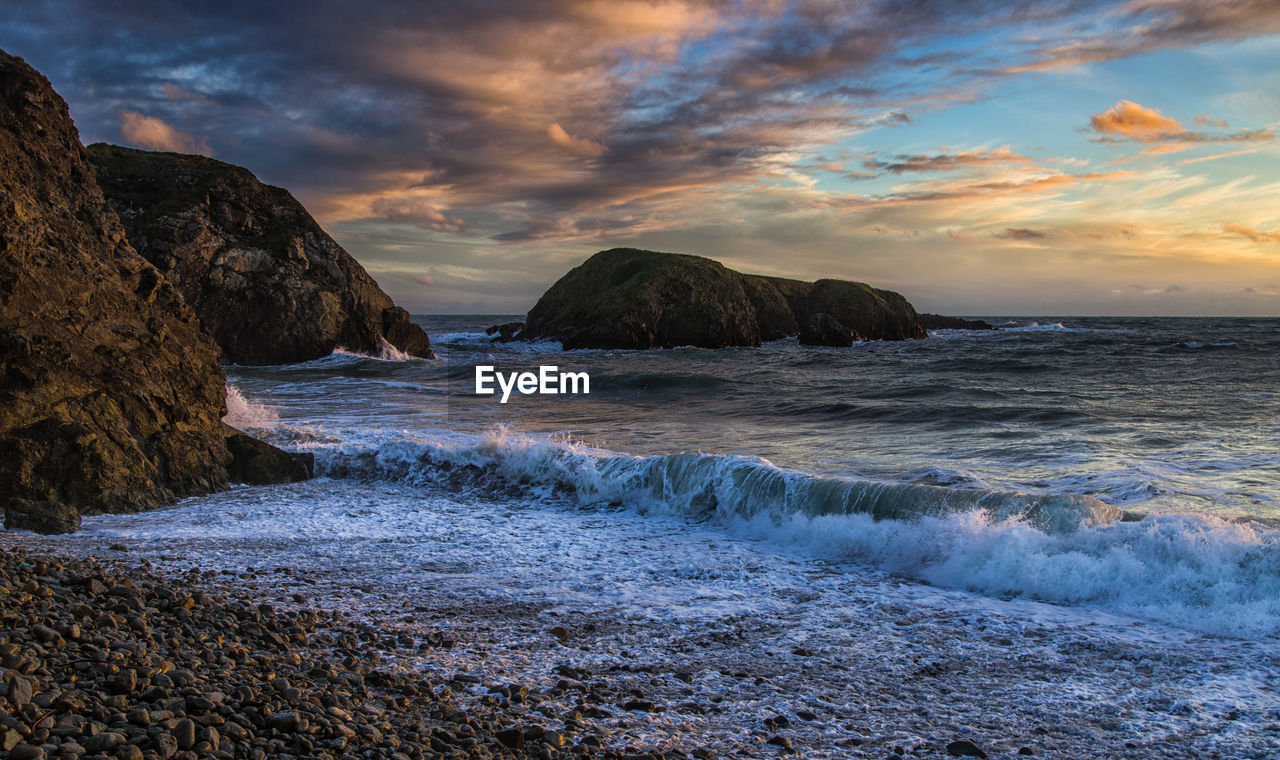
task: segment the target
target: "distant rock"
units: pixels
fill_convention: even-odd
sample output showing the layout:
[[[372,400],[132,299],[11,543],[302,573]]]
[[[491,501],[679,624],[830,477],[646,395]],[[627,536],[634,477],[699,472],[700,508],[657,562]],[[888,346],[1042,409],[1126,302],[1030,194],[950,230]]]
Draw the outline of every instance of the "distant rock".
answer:
[[[996,329],[993,325],[981,320],[968,320],[957,317],[944,316],[935,314],[923,313],[919,315],[922,324],[926,330],[950,329],[967,330],[992,330]]]
[[[43,77],[21,60],[0,51],[0,499],[7,527],[54,533],[76,530],[82,513],[139,511],[171,502],[175,497],[211,492],[226,487],[228,456],[220,419],[224,412],[225,384],[216,346],[201,330],[195,316],[155,268],[130,247],[119,221],[106,204],[64,102]]]
[[[488,327],[485,331],[486,335],[494,336],[490,341],[494,343],[506,343],[516,340],[519,332],[524,329],[524,322],[510,322]]]
[[[817,283],[741,274],[704,257],[621,248],[599,252],[556,282],[530,311],[520,338],[559,340],[565,349],[600,348],[644,349],[695,346],[712,348],[759,345],[761,341],[799,335],[804,344],[847,346],[856,340],[896,340],[926,337],[915,311],[901,295],[853,282],[820,279]]]
[[[105,196],[124,224],[130,243],[180,291],[222,350],[224,361],[239,364],[293,363],[328,355],[336,348],[377,355],[388,343],[401,352],[434,359],[428,336],[384,293],[362,267],[328,235],[288,191],[261,183],[249,170],[200,156],[144,151],[96,143],[87,148]]]
[[[702,257],[628,249],[615,249],[598,253],[554,283],[528,314],[522,338],[559,340],[565,349],[596,348],[650,349],[683,346],[723,347],[759,345],[760,333],[756,313],[744,287],[743,276],[714,261]]]
[[[812,345],[851,345],[845,333],[854,340],[900,340],[925,337],[925,331],[915,310],[905,298],[898,293],[874,288],[866,284],[841,280],[823,279],[813,283],[805,303],[805,317],[801,325],[800,343]]]

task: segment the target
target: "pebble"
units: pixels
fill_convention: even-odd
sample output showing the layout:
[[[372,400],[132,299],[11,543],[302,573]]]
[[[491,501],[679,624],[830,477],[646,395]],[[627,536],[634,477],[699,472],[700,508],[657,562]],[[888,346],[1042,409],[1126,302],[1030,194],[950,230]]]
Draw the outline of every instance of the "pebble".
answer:
[[[484,675],[426,676],[420,671],[403,671],[379,654],[379,647],[403,657],[423,643],[446,649],[455,641],[437,632],[410,637],[391,629],[379,629],[324,610],[287,608],[288,603],[306,604],[306,597],[244,601],[235,588],[213,585],[208,574],[159,575],[149,565],[127,566],[128,557],[100,560],[33,556],[21,549],[0,549],[0,658],[0,750],[10,758],[84,760],[184,760],[295,757],[418,760],[438,756],[470,760],[586,760],[612,760],[645,752],[614,749],[615,740],[582,725],[583,716],[612,719],[618,695],[586,672],[563,665],[564,691],[575,696],[570,718],[545,727],[530,721],[541,714],[554,721],[565,705],[543,705],[548,693],[521,683],[492,683]],[[625,701],[626,709],[652,712],[661,708],[638,696]],[[467,702],[464,713],[452,699],[487,690],[493,699]],[[550,633],[565,641],[568,629]],[[38,718],[38,729],[22,722]]]
[[[962,756],[966,757],[987,758],[987,753],[970,740],[960,739],[951,742],[946,745],[946,750],[948,754],[958,757]]]

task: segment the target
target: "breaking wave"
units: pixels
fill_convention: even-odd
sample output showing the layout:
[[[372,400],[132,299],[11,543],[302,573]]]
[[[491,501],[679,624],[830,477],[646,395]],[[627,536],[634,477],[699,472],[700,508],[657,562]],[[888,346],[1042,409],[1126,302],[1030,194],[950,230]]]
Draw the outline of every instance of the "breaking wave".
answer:
[[[341,444],[283,426],[277,430],[299,446],[316,451],[318,473],[334,478],[381,480],[479,495],[540,509],[549,501],[600,509],[630,509],[646,514],[711,523],[739,537],[766,541],[817,559],[863,564],[937,586],[967,590],[1001,598],[1023,598],[1071,606],[1088,605],[1221,635],[1280,635],[1280,533],[1265,525],[1191,514],[1132,515],[1088,495],[1023,493],[911,483],[882,483],[813,475],[781,469],[760,458],[689,453],[641,457],[599,450],[561,440],[494,431],[479,437],[450,434],[441,439],[392,437]]]

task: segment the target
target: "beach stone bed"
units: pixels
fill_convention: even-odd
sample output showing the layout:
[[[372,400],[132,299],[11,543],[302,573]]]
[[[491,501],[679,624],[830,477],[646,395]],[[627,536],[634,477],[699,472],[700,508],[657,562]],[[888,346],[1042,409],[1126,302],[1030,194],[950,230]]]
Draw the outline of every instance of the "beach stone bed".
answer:
[[[138,565],[38,555],[16,548],[0,553],[0,756],[20,760],[55,758],[87,760],[179,760],[283,757],[354,758],[622,758],[680,758],[684,753],[635,755],[607,747],[607,740],[567,721],[553,730],[528,722],[528,714],[512,706],[562,696],[559,686],[542,693],[519,684],[492,684],[491,692],[513,696],[458,708],[449,682],[399,665],[390,651],[452,646],[452,641],[437,633],[409,641],[345,617],[342,612],[279,607],[238,596],[241,592],[214,584],[196,569],[177,577],[158,573],[147,562]]]

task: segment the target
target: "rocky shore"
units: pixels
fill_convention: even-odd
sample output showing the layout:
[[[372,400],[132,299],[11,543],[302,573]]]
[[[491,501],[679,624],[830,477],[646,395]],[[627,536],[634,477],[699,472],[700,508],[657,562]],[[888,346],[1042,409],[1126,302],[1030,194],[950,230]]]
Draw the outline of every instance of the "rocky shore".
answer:
[[[437,630],[412,637],[389,626],[375,628],[340,613],[311,607],[300,593],[280,605],[257,602],[242,589],[215,583],[216,572],[162,573],[147,563],[38,555],[19,548],[0,548],[0,665],[0,754],[16,760],[45,758],[145,760],[288,757],[379,758],[503,758],[640,757],[634,753],[605,747],[606,738],[574,728],[582,714],[598,711],[591,688],[567,674],[549,688],[493,683],[462,674],[446,679],[405,667],[405,656],[416,651],[453,649],[453,639]],[[568,697],[578,706],[546,728],[539,705]],[[486,689],[487,696],[460,706],[453,696],[456,691]],[[685,756],[675,752],[643,755],[652,758]]]

